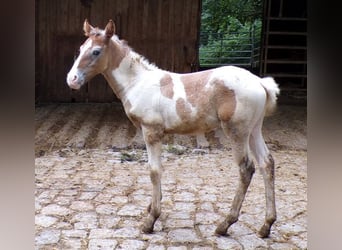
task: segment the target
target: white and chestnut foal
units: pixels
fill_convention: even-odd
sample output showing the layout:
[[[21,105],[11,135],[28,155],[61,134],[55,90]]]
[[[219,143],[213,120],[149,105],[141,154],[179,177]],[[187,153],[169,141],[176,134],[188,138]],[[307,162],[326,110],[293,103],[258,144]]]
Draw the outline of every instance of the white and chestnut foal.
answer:
[[[231,66],[222,67],[197,73],[179,74],[162,70],[149,63],[141,56],[136,53],[115,35],[115,24],[110,20],[104,30],[92,27],[85,19],[83,30],[88,38],[80,48],[80,53],[67,77],[67,82],[71,89],[78,89],[86,82],[98,74],[103,74],[116,95],[122,101],[126,114],[136,127],[141,128],[148,153],[148,160],[150,167],[150,176],[153,186],[152,201],[148,208],[148,215],[141,230],[146,233],[152,232],[155,222],[161,214],[161,152],[163,135],[172,133],[187,134],[203,133],[221,127],[226,135],[230,137],[234,144],[233,152],[235,162],[239,166],[240,180],[229,214],[223,222],[216,229],[216,234],[225,235],[229,227],[238,220],[240,209],[255,169],[253,161],[253,156],[259,167],[264,178],[266,202],[266,212],[265,221],[259,232],[259,237],[267,237],[276,218],[274,186],[274,162],[261,133],[264,116],[270,113],[275,107],[279,88],[272,78],[260,78],[243,69]]]

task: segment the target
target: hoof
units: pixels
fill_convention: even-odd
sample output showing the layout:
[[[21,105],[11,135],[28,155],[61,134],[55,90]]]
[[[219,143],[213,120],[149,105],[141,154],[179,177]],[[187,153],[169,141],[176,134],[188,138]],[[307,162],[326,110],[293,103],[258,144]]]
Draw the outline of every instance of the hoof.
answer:
[[[227,235],[228,226],[228,222],[227,224],[225,221],[220,224],[218,226],[215,231],[215,234],[223,236]]]
[[[265,225],[264,224],[260,230],[259,229],[258,236],[261,238],[267,238],[269,236],[270,232],[270,226]]]
[[[153,232],[154,224],[156,220],[152,217],[150,216],[148,217],[147,217],[143,224],[141,229],[143,233],[145,233],[149,234]]]
[[[144,224],[141,229],[142,233],[149,234],[153,233],[153,228],[149,227],[146,227]]]

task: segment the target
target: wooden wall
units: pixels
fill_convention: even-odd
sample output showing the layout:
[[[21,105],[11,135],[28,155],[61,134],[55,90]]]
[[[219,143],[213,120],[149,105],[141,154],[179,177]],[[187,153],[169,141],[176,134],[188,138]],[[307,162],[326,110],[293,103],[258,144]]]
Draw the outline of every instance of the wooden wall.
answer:
[[[198,51],[197,47],[199,36],[201,1],[196,0],[73,0],[36,0],[36,99],[40,102],[114,102],[116,98],[102,76],[97,76],[79,91],[71,91],[66,83],[66,75],[73,63],[73,59],[76,52],[85,39],[82,28],[85,17],[89,20],[92,25],[104,28],[109,19],[113,19],[116,24],[117,33],[121,39],[125,39],[135,51],[145,56],[149,61],[154,63],[161,68],[176,72],[189,72],[198,70]]]

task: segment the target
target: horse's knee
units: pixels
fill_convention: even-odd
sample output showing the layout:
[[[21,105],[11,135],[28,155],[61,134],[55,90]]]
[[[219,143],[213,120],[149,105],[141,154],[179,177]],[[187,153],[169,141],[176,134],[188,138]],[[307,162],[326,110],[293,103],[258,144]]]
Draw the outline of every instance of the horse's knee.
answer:
[[[160,184],[161,174],[159,170],[151,170],[150,173],[150,178],[153,185],[157,185]]]
[[[270,180],[272,180],[274,179],[275,171],[275,163],[273,158],[271,154],[269,154],[264,160],[264,161],[260,166],[261,173],[263,174],[264,178],[266,178]]]

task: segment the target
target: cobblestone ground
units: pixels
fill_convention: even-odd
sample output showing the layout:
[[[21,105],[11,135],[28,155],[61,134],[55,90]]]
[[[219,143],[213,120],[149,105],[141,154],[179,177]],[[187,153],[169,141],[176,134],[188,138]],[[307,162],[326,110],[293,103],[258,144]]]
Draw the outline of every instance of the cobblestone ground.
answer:
[[[264,187],[261,175],[257,169],[252,181],[241,210],[240,220],[230,228],[227,236],[215,236],[214,231],[218,223],[228,214],[238,181],[238,168],[233,165],[229,143],[220,133],[207,136],[211,150],[196,148],[196,138],[184,137],[169,137],[164,144],[162,188],[162,213],[155,225],[155,232],[151,234],[144,234],[139,230],[147,213],[146,208],[151,199],[151,186],[145,150],[126,147],[136,139],[136,131],[124,114],[120,106],[109,104],[55,104],[36,107],[35,168],[36,185],[35,196],[35,223],[36,227],[35,242],[35,249],[165,249],[169,250],[198,249],[307,249],[307,162],[306,139],[306,108],[291,106],[281,106],[276,113],[265,121],[264,128],[266,142],[271,150],[276,163],[276,200],[278,219],[272,228],[270,238],[260,239],[255,235],[263,222],[265,210]]]
[[[256,232],[262,224],[264,216],[264,192],[261,174],[257,171],[252,182],[242,209],[240,220],[229,229],[229,236],[214,236],[215,225],[228,213],[237,182],[238,175],[237,168],[232,165],[230,151],[219,150],[186,152],[180,155],[166,152],[163,158],[164,171],[162,182],[162,214],[155,226],[155,231],[152,235],[140,233],[140,226],[150,199],[151,187],[146,156],[143,150],[132,150],[128,152],[115,152],[111,149],[105,150],[80,150],[64,149],[36,158],[36,249],[194,249],[303,249],[307,248],[306,207],[306,152],[300,151],[272,152],[277,163],[276,176],[276,189],[278,217],[269,239],[261,239],[256,236]],[[133,155],[133,161],[123,161],[123,156]]]

